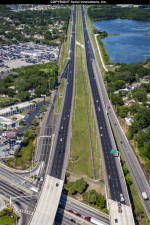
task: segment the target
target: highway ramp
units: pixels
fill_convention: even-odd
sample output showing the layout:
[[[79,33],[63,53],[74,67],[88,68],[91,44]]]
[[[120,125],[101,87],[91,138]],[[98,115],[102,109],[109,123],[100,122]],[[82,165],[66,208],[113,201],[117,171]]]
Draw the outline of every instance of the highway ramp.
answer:
[[[42,191],[41,195],[36,208],[35,207],[35,212],[30,223],[30,225],[52,225],[55,217],[59,202],[63,186],[64,181],[54,177],[47,175],[45,181]],[[48,200],[50,201],[47,201]]]

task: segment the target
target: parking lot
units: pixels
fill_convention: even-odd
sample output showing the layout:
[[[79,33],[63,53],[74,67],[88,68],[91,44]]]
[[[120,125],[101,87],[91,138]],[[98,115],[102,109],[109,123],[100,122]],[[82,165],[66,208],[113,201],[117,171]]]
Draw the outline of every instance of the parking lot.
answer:
[[[32,42],[28,42],[26,43],[14,44],[10,45],[0,46],[0,77],[2,77],[7,76],[12,68],[16,68],[24,66],[31,65],[38,63],[48,62],[53,61],[57,61],[59,53],[59,47],[57,46],[52,46],[41,44],[37,44]]]

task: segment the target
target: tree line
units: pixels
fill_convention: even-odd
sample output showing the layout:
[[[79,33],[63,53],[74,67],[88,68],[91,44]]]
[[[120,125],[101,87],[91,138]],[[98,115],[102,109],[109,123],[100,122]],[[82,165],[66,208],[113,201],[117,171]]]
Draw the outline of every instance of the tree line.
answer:
[[[76,182],[72,182],[66,181],[68,182],[64,184],[64,189],[68,191],[71,195],[81,194],[84,201],[91,204],[96,206],[100,209],[102,209],[106,208],[106,202],[105,198],[102,194],[98,194],[95,190],[90,190],[88,191],[86,190],[88,185],[86,181],[82,178],[75,181]]]
[[[134,8],[125,7],[125,8],[114,6],[108,5],[106,6],[92,6],[88,8],[88,14],[91,20],[114,19],[118,19],[116,18],[123,19],[130,19],[142,21],[150,21],[150,14],[148,9],[142,8]]]
[[[44,64],[40,64],[23,67],[15,69],[12,70],[16,72],[16,74],[11,74],[6,77],[2,79],[0,79],[0,94],[4,94],[9,96],[10,97],[14,97],[20,100],[21,101],[25,101],[30,99],[30,95],[29,90],[35,89],[35,97],[41,97],[41,93],[42,94],[50,95],[49,90],[55,87],[58,81],[58,67],[56,63],[46,63]],[[9,88],[10,86],[14,86],[14,90]]]

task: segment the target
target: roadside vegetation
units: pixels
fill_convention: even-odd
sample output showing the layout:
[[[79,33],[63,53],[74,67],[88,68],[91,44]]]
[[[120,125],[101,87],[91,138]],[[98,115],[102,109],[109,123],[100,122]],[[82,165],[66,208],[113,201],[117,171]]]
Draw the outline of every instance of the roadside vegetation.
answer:
[[[17,221],[17,217],[15,213],[14,213],[12,208],[7,208],[3,209],[0,213],[0,224],[4,224],[2,225],[7,224],[13,224],[13,225],[17,224],[16,221]]]
[[[30,99],[30,95],[29,90],[35,89],[35,97],[41,97],[41,94],[51,95],[50,94],[49,90],[53,88],[54,88],[57,83],[58,79],[58,67],[56,63],[47,63],[43,64],[40,64],[13,69],[16,73],[15,75],[10,74],[6,77],[2,79],[0,79],[0,94],[4,94],[7,95],[12,98],[16,98],[20,100],[21,101],[25,101]],[[8,88],[14,85],[14,89]]]
[[[99,6],[92,6],[88,8],[88,14],[91,20],[94,21],[92,20],[116,19],[118,18],[123,19],[129,19],[143,21],[149,21],[150,19],[150,17],[149,10],[145,9],[142,7],[137,7],[139,8],[133,7],[132,8],[126,7],[122,7],[106,5],[101,5]]]
[[[88,125],[85,97],[84,92],[83,82],[84,80],[87,105],[89,117],[89,120],[91,135],[93,151],[95,171],[96,175],[96,179],[104,178],[100,170],[100,155],[96,131],[95,123],[94,119],[93,110],[91,106],[91,99],[86,72],[85,62],[84,55],[84,50],[80,46],[76,45],[76,60],[75,91],[75,95],[73,115],[72,126],[72,132],[71,147],[70,158],[68,166],[68,170],[74,173],[92,178],[94,178],[91,153],[90,139]],[[79,43],[84,44],[82,26],[81,14],[81,10],[79,6],[77,8],[77,35],[76,39]],[[82,64],[80,63],[82,59]],[[81,76],[83,72],[83,77]]]
[[[87,182],[82,178],[77,180],[74,182],[69,182],[66,177],[66,181],[64,185],[64,188],[70,196],[75,198],[78,197],[78,199],[84,203],[96,208],[106,213],[108,213],[108,211],[106,207],[106,200],[104,196],[100,193],[99,195],[94,189],[92,190],[87,190],[88,186],[89,186]]]
[[[121,163],[125,178],[127,186],[129,196],[131,204],[132,204],[132,208],[135,220],[136,220],[137,224],[142,225],[147,225],[148,222],[150,222],[148,218],[146,213],[139,195],[136,187],[133,180],[130,172],[124,159],[123,153],[121,149],[120,143],[117,138],[112,127],[113,126],[111,126],[114,137],[116,144],[118,150],[120,154],[120,159]]]
[[[46,106],[43,106],[43,107],[41,110],[42,113],[37,115],[38,118],[33,120],[32,123],[28,129],[25,129],[24,136],[24,138],[21,144],[21,148],[17,151],[15,151],[14,157],[10,159],[4,159],[3,161],[8,165],[11,167],[18,169],[23,170],[30,168],[31,168],[31,166],[34,166],[34,156],[35,150],[37,146],[37,137],[40,131],[40,124],[44,116],[44,112],[46,111]],[[32,164],[33,161],[33,165]]]
[[[70,38],[72,26],[72,14],[71,14],[68,27],[67,32],[67,34],[64,40],[64,43],[62,45],[59,57],[58,65],[59,67],[59,74],[61,74],[68,59],[69,53],[70,42]]]

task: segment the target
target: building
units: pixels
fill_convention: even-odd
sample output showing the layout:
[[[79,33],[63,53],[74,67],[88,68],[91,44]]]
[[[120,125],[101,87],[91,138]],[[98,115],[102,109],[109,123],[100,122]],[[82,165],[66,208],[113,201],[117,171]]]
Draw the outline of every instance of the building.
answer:
[[[133,121],[133,118],[129,117],[130,118],[126,117],[125,120],[127,125],[131,125]]]
[[[27,101],[29,102],[25,102],[11,106],[4,108],[0,110],[0,116],[5,117],[11,116],[11,115],[22,112],[26,110],[28,110],[32,108],[36,107],[36,103],[31,102],[33,101]]]
[[[0,116],[0,127],[4,129],[9,130],[13,129],[17,127],[19,127],[19,120],[15,120],[15,121],[11,119]]]

